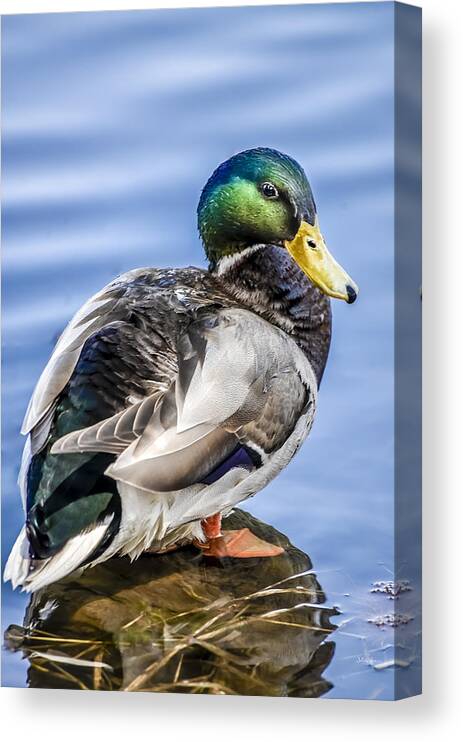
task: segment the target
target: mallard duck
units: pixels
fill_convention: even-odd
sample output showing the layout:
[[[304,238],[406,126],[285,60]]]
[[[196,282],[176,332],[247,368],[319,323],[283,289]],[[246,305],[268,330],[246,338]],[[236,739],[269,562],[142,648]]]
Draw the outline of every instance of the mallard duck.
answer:
[[[266,486],[291,460],[310,431],[331,338],[330,296],[352,303],[359,292],[354,282],[328,252],[319,227],[314,199],[304,170],[293,158],[272,149],[258,148],[237,153],[215,170],[202,191],[198,207],[198,227],[210,268],[136,269],[119,276],[85,303],[63,332],[37,384],[26,413],[22,431],[27,436],[19,479],[27,519],[6,564],[5,578],[28,591],[35,591],[83,567],[89,567],[119,554],[135,559],[144,551],[163,552],[193,542],[205,556],[235,558],[277,556],[282,548],[265,542],[246,529],[221,533],[221,521],[234,507]]]

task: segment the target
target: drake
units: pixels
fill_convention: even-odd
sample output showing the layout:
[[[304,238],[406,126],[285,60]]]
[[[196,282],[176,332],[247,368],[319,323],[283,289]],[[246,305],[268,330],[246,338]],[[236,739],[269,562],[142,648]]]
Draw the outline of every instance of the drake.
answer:
[[[122,274],[87,301],[67,326],[37,384],[21,430],[27,436],[19,478],[26,519],[5,567],[5,580],[33,592],[83,567],[89,567],[119,554],[135,559],[144,551],[161,552],[194,542],[207,557],[262,557],[280,554],[282,549],[257,538],[247,529],[221,533],[221,521],[236,505],[262,489],[288,464],[310,431],[331,338],[330,296],[352,303],[359,292],[354,282],[328,252],[319,228],[315,204],[306,175],[297,161],[273,149],[257,148],[238,153],[217,168],[202,191],[198,209],[198,225],[210,270],[141,268]]]

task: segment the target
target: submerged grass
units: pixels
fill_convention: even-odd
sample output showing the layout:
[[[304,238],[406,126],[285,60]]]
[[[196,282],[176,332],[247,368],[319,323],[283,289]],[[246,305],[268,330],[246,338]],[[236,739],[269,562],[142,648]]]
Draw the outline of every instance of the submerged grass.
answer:
[[[229,527],[250,527],[257,535],[285,547],[284,555],[267,559],[210,561],[190,549],[163,556],[143,557],[133,564],[123,559],[112,560],[85,573],[82,577],[56,584],[32,598],[23,627],[10,627],[5,637],[10,649],[22,651],[29,661],[28,681],[30,686],[109,690],[222,694],[311,696],[323,694],[332,686],[321,676],[334,653],[334,643],[325,641],[335,628],[329,621],[338,611],[322,606],[325,598],[307,556],[292,546],[283,535],[240,510],[229,518]],[[44,605],[53,605],[53,611],[44,611]]]

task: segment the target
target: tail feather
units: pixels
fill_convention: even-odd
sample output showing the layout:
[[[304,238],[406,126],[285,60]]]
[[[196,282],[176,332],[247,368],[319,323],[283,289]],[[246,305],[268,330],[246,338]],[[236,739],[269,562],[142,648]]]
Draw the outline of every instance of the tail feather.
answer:
[[[11,581],[13,589],[23,584],[27,577],[30,569],[31,561],[29,554],[29,546],[25,527],[23,527],[12,549],[6,564],[4,572],[4,581]]]
[[[14,589],[20,585],[27,592],[34,592],[70,574],[85,563],[101,542],[113,517],[112,515],[91,530],[82,533],[72,538],[52,557],[40,561],[31,559],[29,555],[29,546],[25,529],[24,527],[14,545],[5,567],[4,576],[5,581],[10,580]]]

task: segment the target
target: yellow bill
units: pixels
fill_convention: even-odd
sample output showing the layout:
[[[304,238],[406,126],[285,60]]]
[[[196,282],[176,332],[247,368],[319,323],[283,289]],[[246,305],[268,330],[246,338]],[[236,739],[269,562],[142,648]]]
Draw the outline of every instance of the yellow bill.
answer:
[[[292,241],[285,241],[284,245],[290,254],[302,270],[315,285],[328,296],[345,300],[349,304],[354,302],[358,294],[358,287],[346,272],[336,261],[328,251],[316,220],[313,226],[303,220],[295,237]]]

